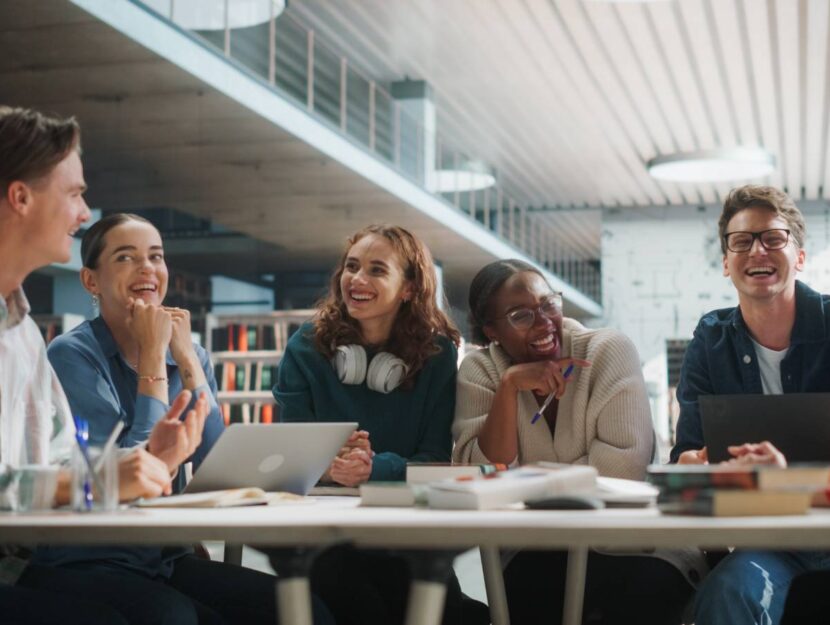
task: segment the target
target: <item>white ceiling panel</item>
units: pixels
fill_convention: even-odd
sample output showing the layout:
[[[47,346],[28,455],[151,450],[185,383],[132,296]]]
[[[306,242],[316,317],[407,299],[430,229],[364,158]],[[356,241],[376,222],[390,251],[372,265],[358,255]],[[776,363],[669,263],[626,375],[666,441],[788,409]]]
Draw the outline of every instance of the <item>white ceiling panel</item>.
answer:
[[[379,80],[424,79],[436,90],[439,130],[447,143],[490,162],[499,172],[511,195],[534,206],[589,207],[719,202],[733,185],[656,183],[644,167],[652,157],[673,152],[736,146],[762,146],[775,155],[779,169],[765,181],[785,187],[797,199],[821,199],[830,174],[828,107],[828,32],[830,5],[827,0],[679,0],[650,3],[612,3],[593,0],[292,0],[288,14],[329,38],[333,46]]]

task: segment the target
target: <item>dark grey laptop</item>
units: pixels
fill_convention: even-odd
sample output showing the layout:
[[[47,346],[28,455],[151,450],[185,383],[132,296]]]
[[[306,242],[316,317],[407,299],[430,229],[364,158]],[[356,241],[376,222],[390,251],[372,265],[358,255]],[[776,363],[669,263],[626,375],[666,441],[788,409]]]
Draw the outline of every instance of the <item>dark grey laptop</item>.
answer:
[[[830,393],[793,393],[780,395],[711,395],[699,397],[704,439],[710,462],[719,462],[731,458],[727,451],[727,446],[768,440],[783,452],[788,462],[830,462]]]
[[[233,424],[224,431],[184,490],[188,493],[246,487],[259,487],[266,491],[284,491],[305,495],[320,478],[358,424],[353,422],[336,423]]]

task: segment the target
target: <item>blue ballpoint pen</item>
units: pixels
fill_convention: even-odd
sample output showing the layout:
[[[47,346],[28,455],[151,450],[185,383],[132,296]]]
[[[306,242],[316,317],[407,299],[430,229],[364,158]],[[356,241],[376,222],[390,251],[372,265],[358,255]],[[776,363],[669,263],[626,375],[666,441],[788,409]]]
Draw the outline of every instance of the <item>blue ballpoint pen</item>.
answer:
[[[534,415],[531,420],[531,424],[535,424],[540,418],[551,402],[555,398],[555,393],[550,393],[544,402],[539,409]],[[570,363],[563,373],[563,378],[567,379],[572,372],[574,368],[574,364]]]
[[[81,455],[87,470],[87,474],[84,479],[83,487],[84,491],[84,500],[85,506],[88,510],[92,508],[93,498],[92,486],[90,482],[90,476],[98,489],[99,493],[103,493],[103,487],[100,481],[89,456],[87,435],[88,437],[88,425],[86,421],[76,416],[72,416],[76,426],[75,438],[78,444]]]

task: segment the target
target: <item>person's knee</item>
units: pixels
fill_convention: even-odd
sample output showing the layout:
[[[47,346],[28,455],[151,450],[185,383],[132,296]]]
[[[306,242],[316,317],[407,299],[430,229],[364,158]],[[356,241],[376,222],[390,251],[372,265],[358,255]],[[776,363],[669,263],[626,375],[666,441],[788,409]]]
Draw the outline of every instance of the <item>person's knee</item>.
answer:
[[[763,558],[756,557],[751,553],[733,554],[726,559],[706,578],[695,599],[695,613],[697,622],[741,622],[739,616],[751,617],[754,622],[764,614],[769,614],[780,588],[775,583],[774,576],[765,568]]]
[[[164,591],[158,593],[151,599],[141,604],[130,618],[130,622],[151,625],[199,625],[199,618],[196,608],[191,600],[186,596],[176,591],[163,587]]]

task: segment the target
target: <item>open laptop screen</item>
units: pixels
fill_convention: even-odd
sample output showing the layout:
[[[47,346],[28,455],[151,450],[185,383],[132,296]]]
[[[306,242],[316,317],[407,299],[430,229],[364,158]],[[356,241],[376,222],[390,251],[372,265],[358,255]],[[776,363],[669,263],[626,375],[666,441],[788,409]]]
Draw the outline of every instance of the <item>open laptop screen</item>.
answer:
[[[704,437],[710,463],[731,459],[726,446],[770,441],[784,454],[788,462],[830,462],[830,393],[791,393],[780,395],[716,395],[700,396],[699,401]]]
[[[266,491],[286,491],[305,496],[323,474],[358,424],[354,422],[338,423],[233,424],[223,432],[185,489],[187,493],[246,487],[259,487]]]

